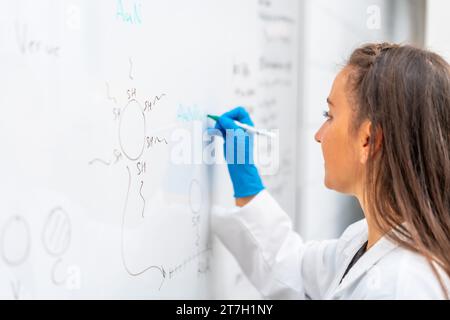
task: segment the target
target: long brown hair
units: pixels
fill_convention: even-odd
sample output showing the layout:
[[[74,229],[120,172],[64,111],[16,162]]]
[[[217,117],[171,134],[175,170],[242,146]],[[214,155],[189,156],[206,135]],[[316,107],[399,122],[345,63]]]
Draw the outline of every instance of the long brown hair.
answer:
[[[410,46],[383,43],[364,45],[353,52],[347,65],[352,70],[349,83],[352,97],[356,106],[353,130],[357,129],[365,119],[371,122],[371,137],[376,137],[381,130],[381,143],[377,143],[373,138],[370,142],[370,157],[366,178],[365,200],[376,226],[392,240],[404,247],[420,254],[427,258],[448,299],[448,294],[436,266],[436,263],[450,278],[450,66],[444,59],[435,53]]]

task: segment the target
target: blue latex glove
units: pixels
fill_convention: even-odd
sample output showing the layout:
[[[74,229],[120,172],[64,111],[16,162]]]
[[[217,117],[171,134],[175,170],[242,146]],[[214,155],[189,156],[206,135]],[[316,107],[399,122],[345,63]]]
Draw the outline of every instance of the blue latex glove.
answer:
[[[247,111],[242,107],[237,107],[221,116],[216,123],[215,128],[221,132],[225,140],[224,147],[224,153],[233,186],[235,198],[240,198],[252,196],[257,194],[264,189],[263,183],[253,160],[253,135],[246,132],[235,124],[234,120],[254,127],[254,125]]]

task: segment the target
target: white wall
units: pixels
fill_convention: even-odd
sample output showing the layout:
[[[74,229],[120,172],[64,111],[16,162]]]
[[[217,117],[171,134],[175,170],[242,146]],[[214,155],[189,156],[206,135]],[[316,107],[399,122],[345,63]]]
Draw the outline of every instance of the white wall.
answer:
[[[428,0],[427,4],[426,27],[426,47],[444,56],[449,62],[450,58],[450,10],[450,1],[446,0]]]

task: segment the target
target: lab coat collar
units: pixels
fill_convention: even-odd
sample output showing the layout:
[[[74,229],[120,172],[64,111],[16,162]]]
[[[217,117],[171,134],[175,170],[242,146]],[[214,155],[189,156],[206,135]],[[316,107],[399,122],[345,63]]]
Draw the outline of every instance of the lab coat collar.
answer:
[[[344,262],[339,271],[339,276],[336,280],[333,296],[338,296],[340,292],[344,291],[357,281],[377,263],[381,259],[393,250],[399,246],[393,242],[386,236],[384,236],[379,240],[368,250],[361,257],[354,265],[339,285],[339,283],[344,273],[355,254],[368,239],[367,229],[344,251]]]

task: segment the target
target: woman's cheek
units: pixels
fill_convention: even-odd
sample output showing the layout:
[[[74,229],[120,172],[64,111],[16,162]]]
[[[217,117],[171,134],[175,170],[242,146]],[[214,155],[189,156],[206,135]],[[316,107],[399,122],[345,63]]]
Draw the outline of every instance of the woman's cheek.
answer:
[[[333,152],[334,151],[330,150],[331,146],[328,140],[324,140],[322,144],[322,150],[324,161],[325,179],[327,187],[329,183],[332,178],[333,172],[333,167],[335,164],[333,158]]]
[[[335,137],[333,134],[333,129],[329,126],[324,132],[323,136],[322,145],[322,151],[324,159],[325,181],[325,186],[330,189],[334,188],[336,181],[336,175],[339,170],[339,165],[340,155],[339,153],[343,150],[339,150],[339,148],[336,144]]]
[[[332,134],[330,137],[330,131],[329,124],[326,124],[323,130],[322,139],[322,144],[321,142],[323,156],[324,158],[325,164],[328,165],[330,161],[330,157],[332,154],[332,150],[330,150],[332,147]]]

